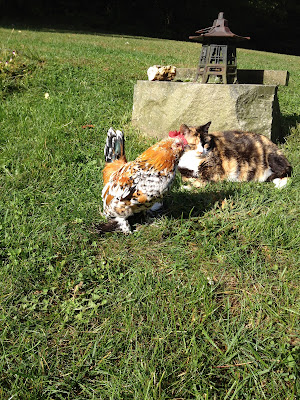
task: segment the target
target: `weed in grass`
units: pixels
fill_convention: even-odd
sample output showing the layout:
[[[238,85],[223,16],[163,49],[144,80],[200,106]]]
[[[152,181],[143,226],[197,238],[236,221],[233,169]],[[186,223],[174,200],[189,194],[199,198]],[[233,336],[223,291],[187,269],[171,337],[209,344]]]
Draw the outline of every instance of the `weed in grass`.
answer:
[[[2,101],[6,99],[8,95],[20,92],[28,88],[29,76],[39,65],[43,65],[41,60],[32,59],[31,57],[24,54],[20,53],[15,50],[8,50],[2,48],[0,51],[0,92]]]

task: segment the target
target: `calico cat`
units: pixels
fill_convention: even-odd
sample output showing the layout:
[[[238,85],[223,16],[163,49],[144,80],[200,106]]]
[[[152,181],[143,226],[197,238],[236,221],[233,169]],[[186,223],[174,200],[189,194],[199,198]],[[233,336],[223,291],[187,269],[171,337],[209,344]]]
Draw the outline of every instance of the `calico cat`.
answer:
[[[178,169],[182,176],[184,182],[188,182],[191,186],[200,187],[204,185],[208,182],[213,182],[225,180],[232,181],[251,181],[266,182],[273,181],[276,187],[280,188],[286,185],[288,177],[291,176],[292,167],[278,147],[266,137],[262,135],[248,132],[234,131],[228,131],[207,133],[211,122],[198,127],[189,127],[183,123],[180,128],[180,132],[186,137],[190,150],[185,151],[178,165]]]

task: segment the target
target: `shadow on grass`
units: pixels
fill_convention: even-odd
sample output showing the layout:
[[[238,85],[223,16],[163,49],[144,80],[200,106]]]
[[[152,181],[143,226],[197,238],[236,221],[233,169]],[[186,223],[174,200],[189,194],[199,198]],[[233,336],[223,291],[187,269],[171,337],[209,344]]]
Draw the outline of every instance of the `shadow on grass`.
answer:
[[[210,189],[198,189],[198,191],[184,192],[175,192],[166,197],[164,203],[165,215],[175,218],[179,218],[188,219],[192,217],[200,217],[208,211],[212,209],[216,203],[220,203],[226,198],[234,194],[238,189],[232,190],[234,189],[219,188],[212,184]]]
[[[191,192],[174,192],[166,196],[163,201],[163,206],[159,211],[155,212],[148,211],[146,214],[142,212],[129,217],[128,220],[133,230],[140,224],[144,224],[149,222],[149,218],[159,218],[165,216],[168,218],[179,219],[183,219],[187,220],[191,218],[201,217],[203,215],[214,207],[216,203],[221,204],[224,199],[232,195],[236,192],[237,188],[234,190],[213,188],[213,184],[210,190],[201,189]]]
[[[286,138],[291,134],[291,130],[296,128],[299,126],[300,122],[300,115],[298,115],[294,113],[295,114],[285,116],[281,116],[281,123],[283,134],[283,138],[282,142],[284,143],[285,142],[284,138]]]

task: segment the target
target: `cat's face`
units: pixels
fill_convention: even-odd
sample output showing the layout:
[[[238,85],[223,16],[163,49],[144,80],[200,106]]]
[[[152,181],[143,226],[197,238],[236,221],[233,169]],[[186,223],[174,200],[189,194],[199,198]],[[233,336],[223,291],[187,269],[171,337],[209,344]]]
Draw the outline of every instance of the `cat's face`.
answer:
[[[188,127],[188,126],[184,124],[180,126],[180,131],[185,137],[189,145],[189,149],[195,151],[196,155],[200,157],[204,156],[212,150],[214,146],[214,142],[212,137],[208,133],[208,129],[211,123],[210,121],[206,124],[201,126],[196,127],[192,126]]]

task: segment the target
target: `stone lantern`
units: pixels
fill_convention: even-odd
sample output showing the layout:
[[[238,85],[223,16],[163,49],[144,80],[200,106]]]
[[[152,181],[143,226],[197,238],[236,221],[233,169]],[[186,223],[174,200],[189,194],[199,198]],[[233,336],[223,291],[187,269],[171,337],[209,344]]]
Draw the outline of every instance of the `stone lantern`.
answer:
[[[197,70],[196,81],[201,77],[201,83],[208,83],[210,76],[219,77],[222,83],[237,83],[237,71],[236,48],[239,42],[251,39],[248,37],[244,37],[233,34],[228,26],[228,21],[224,17],[224,13],[220,12],[217,19],[213,21],[213,26],[196,31],[199,36],[189,36],[190,39],[202,43],[201,53],[199,63]]]

